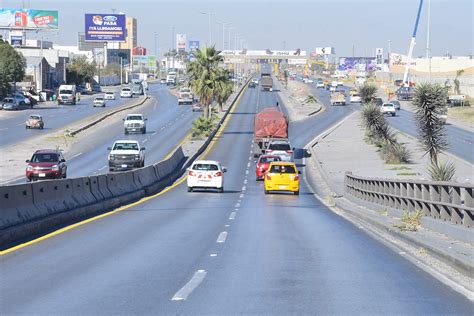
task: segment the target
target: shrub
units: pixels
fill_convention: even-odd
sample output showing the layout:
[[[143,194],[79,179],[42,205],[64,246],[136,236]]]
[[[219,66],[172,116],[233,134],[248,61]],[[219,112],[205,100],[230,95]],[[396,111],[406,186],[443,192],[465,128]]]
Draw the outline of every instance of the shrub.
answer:
[[[386,143],[382,148],[382,154],[384,159],[386,163],[409,163],[411,158],[411,154],[409,150],[403,145],[398,143]]]
[[[197,138],[203,136],[208,137],[215,126],[215,120],[211,118],[212,119],[207,119],[201,116],[192,123],[192,127],[191,131],[192,135],[193,138]]]
[[[421,225],[421,220],[423,216],[423,212],[420,210],[415,210],[417,211],[413,212],[404,211],[403,215],[401,219],[402,224],[398,225],[394,225],[396,227],[403,231],[417,231],[419,226]]]
[[[368,103],[372,101],[375,96],[377,89],[376,85],[375,85],[371,83],[364,83],[363,85],[359,87],[359,93],[362,99],[363,104],[364,103]]]
[[[454,164],[452,162],[448,161],[447,162],[443,162],[435,164],[433,162],[428,168],[428,172],[430,176],[433,181],[443,181],[448,182],[453,180],[455,176],[456,169]]]

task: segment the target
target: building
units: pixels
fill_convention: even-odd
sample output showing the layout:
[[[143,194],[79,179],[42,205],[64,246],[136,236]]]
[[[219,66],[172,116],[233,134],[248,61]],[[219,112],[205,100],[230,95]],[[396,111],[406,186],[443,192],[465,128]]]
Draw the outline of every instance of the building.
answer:
[[[120,49],[127,49],[131,50],[132,49],[138,45],[137,42],[138,37],[137,36],[137,19],[132,17],[126,17],[126,28],[127,32],[126,37],[126,41],[122,43],[120,43]]]
[[[77,46],[79,51],[92,51],[95,49],[104,47],[104,43],[102,42],[86,42],[85,39],[85,34],[84,32],[80,32],[78,33],[77,44],[78,42]]]
[[[31,88],[34,90],[39,91],[46,89],[51,89],[53,84],[54,71],[44,57],[25,57],[26,63],[24,82],[17,84],[24,87],[28,90]]]

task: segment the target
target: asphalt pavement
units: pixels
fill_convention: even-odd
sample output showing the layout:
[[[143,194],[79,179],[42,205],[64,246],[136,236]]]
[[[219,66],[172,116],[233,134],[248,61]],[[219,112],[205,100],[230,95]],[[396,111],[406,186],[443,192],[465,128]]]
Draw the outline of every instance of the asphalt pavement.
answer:
[[[164,194],[115,214],[93,221],[3,256],[2,264],[0,305],[5,315],[56,314],[276,314],[362,314],[366,315],[395,314],[411,315],[438,314],[472,315],[474,304],[412,264],[405,258],[357,227],[335,214],[318,201],[302,180],[300,196],[282,194],[264,195],[262,182],[254,181],[254,159],[251,151],[254,115],[256,109],[276,105],[275,93],[249,89],[244,95],[225,129],[205,159],[219,160],[227,169],[224,193],[204,192],[186,193],[186,183],[181,183]],[[329,117],[319,116],[307,124],[314,136],[324,130]],[[300,135],[291,135],[292,144],[307,142],[303,129]]]
[[[100,93],[93,95],[84,95],[76,105],[58,105],[52,102],[40,103],[31,109],[26,109],[19,111],[0,111],[0,147],[20,142],[30,137],[36,136],[41,133],[47,133],[53,130],[95,114],[99,114],[104,111],[121,105],[130,100],[129,98],[123,99],[119,97],[119,90],[114,89],[116,96],[116,100],[106,100],[106,107],[93,107],[92,103],[95,97],[101,95]],[[31,114],[37,114],[42,115],[45,126],[43,130],[25,128],[25,122]]]

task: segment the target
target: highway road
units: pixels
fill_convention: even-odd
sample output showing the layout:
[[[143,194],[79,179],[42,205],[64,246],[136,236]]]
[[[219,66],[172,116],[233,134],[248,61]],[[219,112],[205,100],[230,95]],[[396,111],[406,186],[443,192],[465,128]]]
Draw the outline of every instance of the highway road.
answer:
[[[82,96],[80,102],[75,105],[58,105],[52,102],[40,103],[32,109],[27,109],[19,111],[0,111],[0,147],[22,141],[29,137],[36,136],[41,133],[47,133],[55,129],[60,128],[68,124],[85,118],[94,114],[98,114],[106,110],[123,104],[131,99],[121,99],[119,96],[119,90],[115,89],[110,89],[115,91],[116,95],[116,100],[107,100],[105,108],[99,107],[93,107],[92,103],[95,97],[102,94],[88,95]],[[37,114],[42,115],[46,127],[42,130],[34,129],[29,130],[25,128],[25,122],[30,114]]]
[[[206,158],[220,160],[227,169],[224,193],[199,192],[187,193],[184,182],[161,195],[115,214],[93,221],[3,256],[2,264],[0,305],[4,314],[215,314],[340,314],[471,315],[474,305],[469,301],[412,264],[405,258],[371,237],[366,232],[335,214],[317,200],[303,180],[300,195],[263,195],[263,183],[254,181],[254,159],[251,151],[254,113],[257,107],[275,106],[276,94],[252,89],[245,93],[224,131]],[[328,117],[320,116],[311,120],[313,136],[323,131]],[[305,143],[307,136],[290,136],[293,143]]]
[[[147,119],[147,134],[124,134],[123,124],[122,120],[109,118],[106,127],[98,130],[91,135],[85,136],[79,133],[78,137],[82,139],[76,143],[76,147],[71,149],[66,156],[68,167],[67,177],[77,177],[108,173],[108,152],[107,148],[112,146],[115,140],[131,139],[140,141],[146,148],[146,156],[145,161],[146,165],[152,164],[161,160],[187,135],[192,125],[192,121],[201,114],[193,111],[189,105],[178,106],[176,97],[170,93],[166,86],[158,85],[149,85],[149,94],[153,96],[152,102],[147,106],[124,111],[122,117],[126,117],[127,113],[142,113]],[[23,174],[8,184],[26,183]]]
[[[446,125],[446,126],[446,134],[448,139],[449,147],[447,151],[448,152],[474,165],[474,134],[469,131],[450,124]],[[413,113],[402,109],[398,111],[396,117],[387,117],[387,120],[390,125],[404,133],[413,137],[418,137],[416,124],[415,122]],[[330,108],[329,99],[330,93],[324,89],[317,89],[314,84],[308,84],[312,92],[316,96]],[[349,106],[352,110],[359,105],[353,104]],[[344,113],[348,110],[340,109],[339,112]],[[349,87],[345,87],[348,93]]]
[[[474,165],[474,134],[467,130],[455,126],[451,124],[446,124],[446,133],[449,145],[448,152]],[[387,120],[391,126],[405,133],[414,137],[417,137],[417,130],[413,113],[402,109],[403,110],[397,111],[397,117],[387,117]]]

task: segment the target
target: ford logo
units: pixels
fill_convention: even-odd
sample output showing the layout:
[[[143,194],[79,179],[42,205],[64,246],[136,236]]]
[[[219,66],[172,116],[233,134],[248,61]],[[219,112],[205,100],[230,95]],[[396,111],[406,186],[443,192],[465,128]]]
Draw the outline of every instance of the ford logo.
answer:
[[[115,16],[105,16],[103,17],[104,21],[110,22],[114,22],[117,21],[117,17]]]

